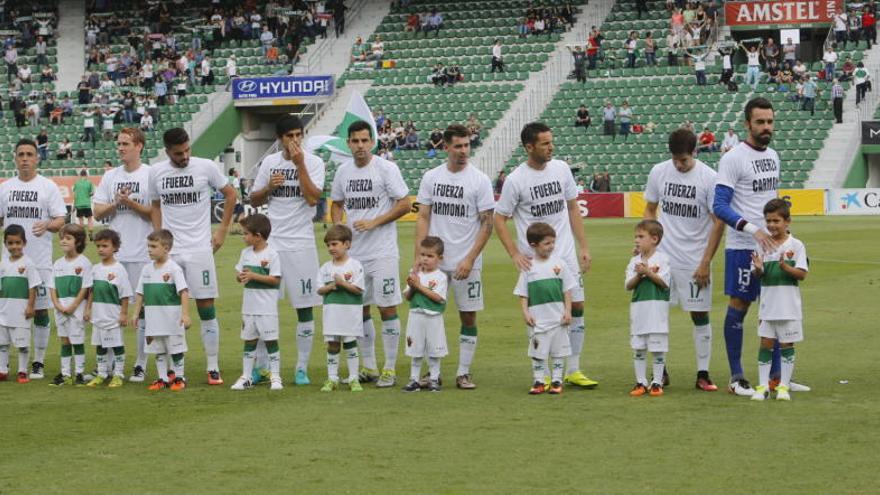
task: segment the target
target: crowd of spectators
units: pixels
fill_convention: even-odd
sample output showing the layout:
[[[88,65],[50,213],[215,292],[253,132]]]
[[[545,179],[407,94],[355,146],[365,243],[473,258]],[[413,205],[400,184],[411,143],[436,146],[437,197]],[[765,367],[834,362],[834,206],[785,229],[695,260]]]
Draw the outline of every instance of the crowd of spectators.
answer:
[[[385,115],[382,109],[377,109],[373,114],[379,136],[378,149],[380,156],[387,159],[393,159],[394,153],[400,150],[425,150],[428,157],[433,157],[445,149],[442,130],[436,127],[428,134],[427,140],[424,140],[413,120],[404,121],[403,120],[395,121]],[[471,114],[463,125],[468,129],[471,147],[475,147],[481,145],[481,133],[483,126],[475,114]]]
[[[526,12],[524,17],[518,25],[518,33],[521,38],[525,38],[529,36],[545,35],[550,36],[554,33],[566,32],[567,26],[574,27],[574,15],[575,11],[570,2],[559,5],[540,7],[529,7]]]

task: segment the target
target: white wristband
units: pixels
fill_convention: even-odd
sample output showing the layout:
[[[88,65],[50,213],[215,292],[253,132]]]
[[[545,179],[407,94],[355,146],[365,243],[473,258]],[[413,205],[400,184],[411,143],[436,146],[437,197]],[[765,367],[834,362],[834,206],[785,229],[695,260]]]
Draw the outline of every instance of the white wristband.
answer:
[[[754,236],[760,229],[755,225],[747,222],[743,227],[743,231],[749,233],[749,234]]]

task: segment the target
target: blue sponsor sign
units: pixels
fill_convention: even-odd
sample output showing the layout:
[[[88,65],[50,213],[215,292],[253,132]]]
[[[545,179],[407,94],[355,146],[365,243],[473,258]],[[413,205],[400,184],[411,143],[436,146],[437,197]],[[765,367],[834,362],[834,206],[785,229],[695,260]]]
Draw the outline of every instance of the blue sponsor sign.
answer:
[[[234,100],[245,100],[265,98],[305,98],[331,96],[334,91],[334,81],[332,75],[324,76],[292,76],[245,78],[237,78],[233,80],[232,88]]]

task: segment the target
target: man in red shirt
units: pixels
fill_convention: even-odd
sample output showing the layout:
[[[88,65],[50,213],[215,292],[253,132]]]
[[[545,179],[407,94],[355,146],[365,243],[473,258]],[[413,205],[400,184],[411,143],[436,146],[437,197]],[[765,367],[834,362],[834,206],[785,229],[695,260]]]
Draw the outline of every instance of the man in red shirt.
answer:
[[[718,150],[718,145],[716,141],[715,137],[708,127],[705,127],[704,130],[698,137],[699,144],[696,149],[697,153],[702,152],[713,152]]]
[[[862,36],[865,40],[867,44],[867,48],[870,49],[872,42],[876,44],[876,36],[877,36],[875,15],[871,9],[865,6],[862,17]]]
[[[588,38],[587,48],[588,70],[592,70],[596,69],[596,65],[601,45],[601,41],[603,37],[597,28],[594,25]]]

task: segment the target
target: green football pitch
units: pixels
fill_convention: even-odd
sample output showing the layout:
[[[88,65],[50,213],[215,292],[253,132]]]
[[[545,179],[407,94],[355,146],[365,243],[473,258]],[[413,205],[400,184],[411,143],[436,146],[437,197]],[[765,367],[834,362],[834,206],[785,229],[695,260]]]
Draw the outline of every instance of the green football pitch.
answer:
[[[361,395],[343,389],[326,395],[317,391],[326,374],[319,336],[311,359],[312,386],[290,386],[295,361],[294,312],[282,307],[282,362],[286,388],[271,394],[265,386],[241,393],[227,389],[241,371],[240,292],[232,269],[244,241],[232,234],[216,257],[222,294],[217,306],[222,329],[221,362],[227,386],[207,387],[197,322],[190,331],[187,365],[190,387],[183,393],[146,391],[146,384],[127,384],[121,389],[50,388],[46,380],[20,385],[11,380],[0,384],[2,413],[0,493],[262,493],[266,492],[413,493],[750,493],[869,493],[876,489],[876,443],[880,426],[877,373],[880,218],[794,218],[792,230],[805,242],[811,259],[811,274],[803,285],[806,341],[798,347],[796,377],[814,391],[795,395],[790,403],[757,403],[722,392],[708,393],[694,390],[694,354],[689,319],[679,309],[671,312],[670,386],[662,398],[632,398],[627,394],[634,380],[628,334],[628,300],[622,280],[632,244],[632,220],[588,220],[586,227],[594,262],[587,278],[587,337],[582,363],[588,375],[602,382],[596,390],[566,389],[562,396],[527,396],[531,376],[523,324],[512,290],[517,275],[496,237],[488,244],[483,273],[486,310],[479,315],[479,345],[473,369],[476,391],[460,391],[449,385],[440,393],[409,394],[367,386]],[[712,376],[722,386],[728,377],[723,335],[722,257],[715,262],[714,333]],[[743,362],[749,378],[756,378],[756,313],[753,309],[747,320]],[[446,319],[451,355],[443,362],[443,376],[451,383],[457,363],[457,316],[450,310]],[[412,259],[413,224],[401,224],[402,267]],[[58,373],[58,343],[53,338],[47,358],[47,375]],[[133,361],[132,330],[127,329],[128,369]],[[408,376],[408,360],[401,358],[396,369],[400,378]]]

